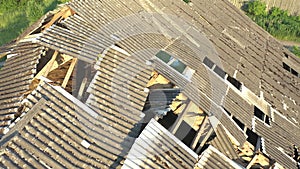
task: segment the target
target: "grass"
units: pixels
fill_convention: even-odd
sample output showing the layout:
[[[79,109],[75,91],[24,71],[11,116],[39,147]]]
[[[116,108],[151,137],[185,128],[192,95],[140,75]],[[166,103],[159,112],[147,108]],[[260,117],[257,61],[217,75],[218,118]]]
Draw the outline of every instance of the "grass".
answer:
[[[25,29],[35,22],[46,13],[56,8],[58,4],[64,3],[69,0],[0,0],[0,46],[4,45],[4,44],[8,43],[19,36]],[[4,62],[6,59],[6,57],[0,58],[0,62]]]
[[[68,0],[0,0],[0,45],[6,44],[16,38],[30,25],[35,22],[47,12],[56,8],[58,4],[66,2]]]
[[[300,47],[293,46],[290,50],[292,51],[290,52],[292,52],[296,55],[300,57]]]
[[[288,11],[280,9],[276,7],[273,7],[269,10],[267,10],[266,3],[262,2],[259,0],[255,0],[247,2],[244,4],[243,9],[250,18],[267,31],[271,34],[278,39],[287,41],[291,41],[300,43],[300,16],[292,15],[288,15]],[[299,48],[293,46],[290,50],[296,55],[300,57],[300,55]]]

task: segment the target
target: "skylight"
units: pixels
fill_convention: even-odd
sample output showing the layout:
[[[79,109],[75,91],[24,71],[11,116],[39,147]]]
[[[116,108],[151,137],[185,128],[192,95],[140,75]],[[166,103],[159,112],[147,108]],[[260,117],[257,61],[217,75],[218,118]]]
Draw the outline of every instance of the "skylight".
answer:
[[[157,57],[163,61],[163,62],[168,63],[173,57],[167,53],[163,51],[159,51],[156,55]]]
[[[172,67],[180,73],[184,73],[183,72],[187,66],[180,61],[176,59],[177,60],[175,60],[169,65]]]
[[[194,70],[190,68],[181,61],[180,60],[175,58],[166,52],[164,51],[159,51],[156,55],[157,59],[158,58],[165,63],[184,76],[189,79],[191,79],[192,76],[195,71]]]

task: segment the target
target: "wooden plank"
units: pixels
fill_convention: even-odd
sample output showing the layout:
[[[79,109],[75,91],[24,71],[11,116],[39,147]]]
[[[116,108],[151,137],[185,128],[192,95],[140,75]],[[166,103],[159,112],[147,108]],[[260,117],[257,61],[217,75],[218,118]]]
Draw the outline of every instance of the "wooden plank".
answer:
[[[61,21],[59,20],[64,19],[70,16],[75,14],[75,12],[69,7],[65,7],[62,9],[54,15],[52,19],[45,25],[41,28],[44,30],[48,28],[53,25],[56,21]]]
[[[55,61],[56,61],[56,59],[59,53],[60,52],[56,51],[55,52],[50,60],[46,65],[47,66],[44,66],[42,70],[35,76],[36,79],[40,78],[42,76],[47,77],[48,74],[51,70]]]
[[[8,52],[5,52],[0,54],[0,59],[6,56],[7,56]]]
[[[188,100],[185,107],[183,111],[176,120],[173,126],[171,127],[170,132],[173,134],[175,134],[183,120],[184,116],[188,111],[192,104],[193,103],[189,100]]]
[[[78,97],[77,97],[80,101],[83,95],[84,90],[87,82],[87,78],[86,76],[83,80],[78,93]]]
[[[201,125],[201,126],[197,132],[196,137],[195,136],[190,146],[191,149],[195,149],[198,142],[201,136],[204,132],[205,127],[207,124],[208,122],[209,124],[209,120],[208,116],[205,116],[205,117]]]
[[[252,166],[253,165],[254,165],[258,157],[258,154],[256,154],[252,159],[248,165],[247,165],[246,169],[250,169]]]
[[[197,148],[196,153],[199,153],[204,145],[207,141],[209,137],[210,137],[213,132],[214,131],[212,127],[211,127],[204,138],[201,142],[199,147]]]
[[[77,62],[77,58],[73,58],[69,68],[62,84],[62,87],[65,88],[66,87],[69,80],[71,76]]]

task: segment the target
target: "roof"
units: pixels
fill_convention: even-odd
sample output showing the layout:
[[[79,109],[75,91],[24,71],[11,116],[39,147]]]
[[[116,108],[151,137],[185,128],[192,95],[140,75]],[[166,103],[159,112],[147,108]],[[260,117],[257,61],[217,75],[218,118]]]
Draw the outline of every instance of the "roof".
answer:
[[[100,111],[99,107],[102,105],[104,110],[106,107],[110,107],[109,102],[115,106],[124,106],[125,109],[135,109],[137,112],[142,110],[147,97],[148,93],[144,91],[151,76],[152,70],[151,68],[143,67],[141,63],[128,55],[124,54],[118,47],[114,47],[107,50],[95,65],[97,72],[88,90],[90,96],[86,103],[92,107],[97,111]],[[117,112],[122,114],[122,111]]]
[[[212,146],[210,146],[199,156],[199,160],[196,165],[196,168],[205,169],[225,168],[232,169],[240,169],[244,168],[233,161],[231,160],[219,151],[219,150]]]
[[[278,163],[287,168],[293,168],[296,166],[296,162],[287,154],[291,152],[291,147],[294,143],[298,143],[299,138],[299,134],[293,133],[296,135],[287,134],[287,131],[285,131],[280,127],[276,124],[272,124],[274,125],[272,127],[268,127],[259,120],[255,120],[256,125],[255,126],[255,131],[260,134],[263,138],[264,139],[263,146],[262,148],[264,153],[268,154],[271,158],[276,159]]]
[[[193,168],[197,160],[198,155],[189,148],[156,121],[153,118],[147,125],[143,131],[135,141],[135,142],[130,150],[122,168],[188,168]]]
[[[18,117],[18,110],[21,105],[21,101],[24,99],[23,94],[29,90],[31,82],[34,76],[37,71],[37,67],[38,61],[43,55],[45,51],[45,47],[37,44],[27,43],[18,43],[9,54],[3,68],[1,69],[0,74],[1,79],[0,82],[0,135],[2,135],[6,127],[12,123],[12,121]]]
[[[132,144],[134,139],[127,140],[125,136],[137,137],[140,132],[144,115],[142,111],[148,94],[146,87],[151,74],[154,70],[169,80],[173,84],[177,86],[184,95],[210,116],[216,116],[220,121],[227,135],[241,146],[247,139],[246,131],[250,129],[264,139],[265,153],[287,168],[296,167],[294,160],[280,160],[289,152],[289,144],[298,144],[300,121],[299,115],[300,105],[299,78],[283,68],[283,64],[287,64],[291,67],[296,67],[300,65],[300,60],[288,51],[270,35],[254,23],[226,0],[219,0],[212,2],[208,0],[194,0],[191,4],[186,4],[180,1],[137,1],[133,0],[125,1],[87,1],[71,1],[65,7],[37,22],[38,29],[30,28],[27,37],[24,33],[17,41],[7,47],[1,48],[1,53],[10,52],[10,57],[0,72],[1,80],[5,83],[0,83],[0,117],[2,129],[1,133],[14,130],[13,124],[23,123],[23,118],[18,121],[26,94],[31,92],[30,85],[41,65],[40,58],[49,51],[68,55],[95,67],[96,73],[91,82],[87,84],[87,101],[83,100],[74,102],[58,103],[67,106],[82,106],[102,117],[99,122],[105,126],[100,127],[108,139],[100,143],[106,145],[106,141],[110,141],[116,144],[117,149],[110,147],[107,151],[101,150],[100,156],[105,160],[105,165],[121,166]],[[171,55],[193,71],[191,78],[189,78],[155,56],[160,51],[164,51]],[[65,89],[60,89],[58,96],[64,99],[67,95]],[[50,86],[48,91],[41,95],[52,95],[57,92]],[[263,117],[259,117],[254,113],[258,109],[262,112]],[[32,105],[37,104],[38,100],[32,99]],[[10,159],[10,156],[1,156],[1,158]],[[101,166],[99,161],[94,164]],[[34,94],[27,98],[33,98]],[[5,134],[2,138],[8,138]],[[63,139],[61,135],[57,138]],[[266,123],[267,118],[270,124]],[[117,154],[122,154],[120,158]]]
[[[216,136],[209,144],[213,146],[225,155],[230,159],[234,160],[238,158],[238,156],[229,137],[228,137],[224,128],[220,123],[215,130]]]
[[[1,166],[22,168],[26,167],[41,168],[49,167],[56,168],[71,168],[75,166],[82,168],[90,167],[101,168],[115,168],[119,166],[126,153],[126,149],[131,147],[135,138],[123,134],[128,130],[125,128],[112,128],[105,118],[91,109],[58,86],[53,86],[44,82],[27,98],[26,105],[30,110],[22,115],[20,121],[23,123],[18,123],[1,139]]]

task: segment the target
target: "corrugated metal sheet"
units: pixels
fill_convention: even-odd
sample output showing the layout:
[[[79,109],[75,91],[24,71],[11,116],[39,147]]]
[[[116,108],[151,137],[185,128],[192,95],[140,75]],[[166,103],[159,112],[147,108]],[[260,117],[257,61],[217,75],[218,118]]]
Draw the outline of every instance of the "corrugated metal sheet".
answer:
[[[30,109],[16,126],[0,141],[2,153],[0,157],[2,166],[17,168],[31,167],[34,168],[45,168],[49,167],[56,168],[72,168],[76,167],[83,168],[91,167],[98,168],[115,168],[119,167],[133,143],[135,138],[128,135],[128,129],[125,127],[117,127],[117,125],[111,127],[106,118],[94,111],[59,87],[54,87],[46,83],[40,85],[32,95],[28,96],[28,100],[27,105]]]
[[[180,168],[184,168],[188,169],[193,168],[197,160],[197,154],[193,152],[190,148],[185,145],[167,130],[157,122],[153,118],[148,124],[140,135],[136,140],[129,152],[127,157],[122,168]]]
[[[210,146],[200,155],[199,160],[196,165],[196,169],[214,169],[218,168],[235,169],[242,169],[244,168],[231,160],[219,151],[219,150],[212,146]]]
[[[218,118],[220,122],[227,130],[240,144],[241,145],[243,145],[246,141],[246,137],[244,133],[237,125],[233,120],[232,118],[231,118],[221,110],[219,111],[223,113],[221,114],[222,113],[218,113],[222,115]]]
[[[298,169],[297,164],[294,160],[290,157],[289,156],[282,148],[283,147],[273,145],[272,142],[265,141],[265,148],[267,153],[272,159],[276,159],[276,163],[277,162],[281,165],[286,168],[293,169]]]
[[[246,101],[237,93],[231,89],[230,88],[224,100],[223,107],[228,111],[234,116],[242,122],[249,128],[251,128],[251,120],[254,116],[254,106],[250,104]]]
[[[101,59],[101,61],[97,62],[97,72],[88,90],[90,95],[86,103],[88,105],[104,118],[108,125],[103,128],[110,130],[111,126],[115,129],[120,130],[123,136],[129,135],[133,137],[136,137],[143,122],[144,113],[141,112],[143,109],[148,93],[144,91],[150,78],[152,71],[146,67],[141,67],[138,61],[133,58],[114,49],[109,49],[105,55]]]
[[[21,104],[22,99],[24,93],[28,90],[32,80],[36,72],[38,62],[41,57],[43,52],[45,48],[37,44],[27,43],[21,43],[16,45],[10,53],[11,58],[10,56],[6,61],[3,67],[0,72],[0,79],[1,77],[0,84],[0,138],[5,128],[12,123],[12,120],[17,119],[16,114],[18,113],[18,109]]]
[[[229,158],[233,160],[238,158],[238,156],[234,149],[233,145],[230,139],[227,135],[222,125],[220,123],[215,130],[216,136],[209,144],[211,144],[213,146]]]
[[[275,117],[275,122],[271,121],[272,130],[278,130],[278,136],[294,142],[298,139],[299,131],[299,100],[300,96],[299,79],[294,77],[283,69],[281,61],[286,51],[278,42],[228,2],[221,0],[212,2],[207,0],[194,0],[191,6],[179,1],[143,1],[129,0],[127,1],[76,1],[68,4],[77,13],[59,24],[54,25],[45,31],[37,40],[40,46],[20,47],[19,54],[4,68],[0,72],[3,79],[1,85],[1,106],[3,126],[10,125],[8,119],[14,118],[14,112],[19,106],[20,96],[22,92],[26,91],[34,72],[37,58],[32,56],[40,56],[41,45],[75,57],[90,63],[95,63],[100,54],[115,43],[134,56],[136,60],[129,61],[130,66],[123,63],[124,56],[111,51],[103,60],[105,64],[97,63],[99,70],[90,88],[91,97],[87,103],[99,114],[103,116],[101,124],[108,124],[111,126],[101,128],[108,138],[112,135],[117,136],[118,143],[131,134],[131,129],[137,127],[135,124],[141,119],[143,103],[147,94],[142,92],[150,73],[149,69],[155,69],[180,88],[185,95],[207,113],[213,113],[213,105],[222,103],[224,95],[228,87],[217,75],[200,64],[206,55],[215,63],[232,77],[236,70],[236,78],[258,96],[263,90],[265,99],[275,108],[296,124],[294,130],[285,119]],[[249,114],[253,107],[236,94],[229,91],[224,105],[243,123],[250,128],[253,115]],[[163,48],[173,54],[184,63],[195,71],[192,81],[187,79],[165,64],[153,58],[156,53]],[[227,115],[223,115],[219,120],[229,132],[241,143],[245,143],[245,137],[243,133]],[[116,158],[116,154],[126,152],[130,146],[131,141],[125,141],[128,145],[124,150],[118,149],[100,150],[104,160],[95,162],[95,166],[99,166],[104,161],[110,163]],[[200,52],[207,50],[211,47],[196,36],[200,31],[204,34],[217,52]],[[257,124],[257,132],[266,133],[266,139],[273,137],[265,126]],[[19,149],[15,145],[10,152],[32,148],[35,154],[41,152],[30,144]],[[6,160],[8,165],[22,165],[21,160],[18,164],[11,160],[17,157],[10,155],[1,157]],[[194,51],[182,42],[193,41],[199,46]],[[12,61],[16,57],[25,55],[29,57],[25,65],[22,58]],[[26,134],[19,140],[31,140],[34,136]],[[122,160],[121,156],[113,165],[119,166]],[[178,25],[174,24],[175,19],[185,21]],[[276,139],[269,139],[274,149]],[[145,62],[151,60],[153,64],[149,68]],[[62,161],[68,163],[64,157],[52,165]],[[300,63],[299,58],[293,58],[296,64]],[[273,157],[280,162],[280,155]],[[286,111],[283,106],[284,102],[288,106]],[[110,152],[115,152],[115,156],[110,157]],[[137,16],[129,17],[135,13]],[[51,119],[48,115],[46,121]],[[128,90],[123,90],[125,85]],[[74,105],[71,101],[67,104]],[[129,18],[121,19],[125,16]],[[272,123],[276,123],[273,128]],[[107,144],[104,140],[103,144]]]
[[[288,157],[289,155],[287,154],[292,154],[292,145],[295,144],[299,144],[297,139],[294,137],[286,137],[287,135],[291,136],[287,131],[283,131],[282,128],[278,127],[277,124],[273,124],[272,127],[270,127],[266,126],[263,122],[257,119],[255,121],[256,125],[255,126],[255,130],[257,134],[264,138],[265,153],[271,157],[271,158],[276,160],[278,163],[287,168],[297,168],[296,162],[290,157]],[[299,134],[298,136],[295,137],[299,137]]]

